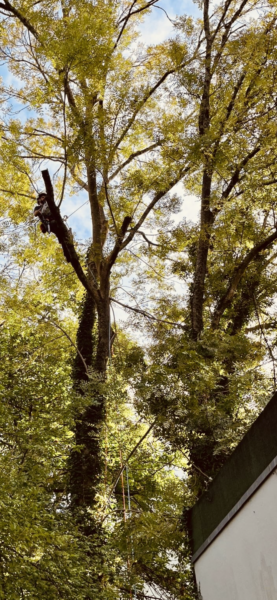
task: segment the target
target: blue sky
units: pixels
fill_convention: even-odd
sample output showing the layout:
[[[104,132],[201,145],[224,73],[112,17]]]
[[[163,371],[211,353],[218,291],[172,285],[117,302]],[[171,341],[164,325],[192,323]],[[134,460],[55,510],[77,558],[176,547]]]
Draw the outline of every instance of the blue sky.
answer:
[[[198,7],[192,0],[159,0],[158,6],[161,8],[153,7],[151,15],[147,16],[141,28],[142,36],[145,42],[149,44],[158,43],[171,36],[173,31],[172,25],[166,15],[160,8],[164,9],[167,13],[170,19],[174,20],[177,15],[182,15],[187,14],[195,17],[200,14]]]

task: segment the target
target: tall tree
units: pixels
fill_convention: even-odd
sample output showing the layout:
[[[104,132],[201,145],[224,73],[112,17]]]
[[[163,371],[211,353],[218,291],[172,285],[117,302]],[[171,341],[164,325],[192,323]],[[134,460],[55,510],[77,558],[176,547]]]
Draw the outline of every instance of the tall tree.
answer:
[[[261,18],[250,17],[252,11],[259,11],[259,2],[223,2],[214,9],[207,0],[203,4],[203,20],[197,23],[188,18],[180,19],[178,26],[187,42],[202,39],[201,48],[193,65],[178,73],[179,89],[192,113],[189,135],[191,165],[185,179],[186,188],[200,198],[200,216],[197,225],[184,221],[166,233],[165,220],[155,221],[159,234],[154,244],[141,245],[156,272],[168,261],[165,276],[176,274],[188,298],[177,301],[167,288],[166,294],[159,292],[159,304],[152,327],[156,337],[152,352],[153,366],[138,387],[144,400],[145,410],[164,415],[165,423],[159,431],[176,447],[182,448],[190,458],[195,487],[199,494],[214,475],[255,414],[276,382],[274,353],[272,349],[272,337],[268,338],[270,323],[263,327],[264,315],[275,300],[275,245],[277,238],[275,218],[276,170],[275,147],[276,125],[275,89],[276,12],[269,4]],[[268,357],[273,363],[273,385],[259,367]],[[249,395],[252,389],[256,404],[249,408]],[[174,334],[169,324],[175,324]]]
[[[44,258],[41,276],[49,294],[49,306],[53,300],[51,286],[62,295],[62,282],[54,273],[65,275],[74,287],[76,275],[87,295],[77,337],[78,355],[75,364],[76,388],[87,377],[75,410],[76,443],[72,455],[71,502],[78,508],[90,509],[95,497],[95,484],[101,468],[100,449],[104,436],[98,435],[104,422],[107,360],[111,353],[110,288],[115,281],[115,299],[134,314],[135,324],[153,343],[144,357],[136,348],[123,370],[140,416],[158,417],[153,430],[163,441],[165,450],[183,458],[181,465],[190,475],[185,502],[187,506],[205,488],[262,405],[273,383],[262,370],[264,360],[271,358],[275,378],[274,338],[275,318],[265,319],[276,297],[275,257],[276,127],[276,9],[270,4],[261,6],[256,0],[227,0],[214,7],[204,0],[202,20],[185,17],[176,22],[177,38],[147,49],[136,45],[136,24],[157,2],[106,2],[2,1],[1,6],[1,56],[17,79],[15,86],[2,86],[2,101],[14,100],[2,117],[1,161],[8,178],[0,184],[10,219],[20,223],[26,214],[33,185],[37,185],[37,168],[43,160],[43,174],[51,210],[57,224],[59,236],[68,252],[70,265],[62,265],[48,239],[38,242]],[[92,239],[86,256],[63,223],[60,211],[65,193],[77,189],[87,193],[90,205]],[[180,199],[169,193],[182,180],[187,190],[200,198],[201,206],[199,224],[169,221],[180,206]],[[139,543],[137,568],[144,581],[158,583],[168,591],[166,552],[161,541],[154,569],[144,560]],[[135,305],[116,295],[124,269],[135,296]],[[29,231],[29,239],[21,241],[26,261],[36,265],[34,233]],[[18,101],[34,111],[25,122],[13,118],[11,112]],[[55,163],[64,170],[62,177],[56,176],[54,188],[45,166]],[[175,597],[182,596],[182,588],[171,573]],[[152,512],[149,487],[142,500]],[[132,531],[126,539],[127,524],[119,543],[131,543]],[[144,526],[144,514],[138,522],[138,540]],[[90,378],[92,367],[97,374],[98,389]],[[168,507],[157,484],[160,506]],[[94,350],[90,332],[94,323],[96,332]],[[137,471],[147,486],[146,475],[137,465]],[[17,262],[23,261],[17,247]],[[90,510],[84,510],[85,523]],[[137,438],[129,434],[136,447]]]
[[[185,45],[179,45],[169,42],[151,50],[133,50],[134,23],[157,2],[106,2],[45,2],[34,5],[31,1],[13,4],[9,2],[1,3],[3,43],[2,57],[20,82],[12,94],[37,114],[23,124],[12,119],[3,126],[6,146],[17,144],[16,160],[25,159],[32,177],[37,164],[43,159],[57,162],[63,169],[63,176],[56,186],[60,198],[55,205],[54,192],[48,171],[43,171],[50,209],[55,220],[59,238],[80,281],[95,305],[97,313],[97,344],[93,366],[101,378],[105,375],[108,357],[111,351],[110,305],[110,278],[113,267],[119,256],[130,244],[150,213],[182,177],[188,168],[186,157],[171,150],[172,131],[177,132],[173,147],[183,135],[185,122],[176,112],[175,102],[167,83],[173,75],[194,60],[194,56]],[[92,239],[85,263],[80,258],[60,212],[65,190],[75,183],[87,192],[90,206]],[[79,449],[86,464],[85,471],[91,475],[83,486],[75,485],[73,496],[79,491],[79,504],[84,486],[93,486],[93,471],[98,472],[96,447],[90,447],[89,436],[98,434],[105,411],[104,398],[99,396],[98,409],[91,407],[76,426],[76,434],[79,442],[78,430],[87,431]],[[82,498],[92,498],[88,489]],[[3,89],[3,99],[8,90]]]

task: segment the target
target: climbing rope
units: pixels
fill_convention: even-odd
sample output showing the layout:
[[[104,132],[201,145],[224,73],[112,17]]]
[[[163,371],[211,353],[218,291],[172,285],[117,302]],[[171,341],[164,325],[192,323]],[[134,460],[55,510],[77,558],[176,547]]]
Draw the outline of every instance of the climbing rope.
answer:
[[[125,468],[126,474],[127,492],[128,504],[128,508],[129,516],[130,518],[132,514],[131,507],[130,491],[129,480],[129,470],[128,465],[127,463]],[[134,549],[133,538],[132,534],[130,538],[131,540],[131,548],[132,562],[134,562]],[[133,586],[133,599],[136,600],[136,586]]]
[[[90,202],[88,201],[90,200],[87,200],[69,215],[65,215],[63,219],[64,219],[64,221],[68,220],[69,218],[79,210],[85,205]]]

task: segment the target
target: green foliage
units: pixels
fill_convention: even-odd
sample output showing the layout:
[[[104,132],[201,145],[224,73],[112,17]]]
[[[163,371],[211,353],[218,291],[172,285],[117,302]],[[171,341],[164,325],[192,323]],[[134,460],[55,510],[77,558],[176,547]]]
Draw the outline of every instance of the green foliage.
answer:
[[[1,83],[0,196],[0,249],[1,253],[0,348],[0,597],[6,600],[43,599],[102,600],[164,596],[170,600],[193,600],[195,593],[184,514],[206,487],[265,404],[276,384],[276,223],[275,219],[276,171],[276,10],[272,3],[264,6],[263,16],[255,17],[258,2],[218,4],[209,18],[210,37],[201,20],[184,16],[175,21],[172,39],[147,47],[139,43],[138,24],[156,2],[70,0],[65,2],[20,0],[1,8],[0,55],[15,80]],[[35,190],[41,187],[39,170],[43,161],[59,167],[53,178],[56,203],[69,194],[79,208],[81,194],[89,193],[92,239],[73,242],[90,286],[84,309],[84,292],[71,264],[65,264],[59,243],[51,236],[41,236],[32,215]],[[73,510],[70,464],[73,456],[83,459],[91,447],[96,449],[87,459],[99,459],[101,470],[95,499]],[[101,310],[110,296],[128,311],[126,323],[102,323]],[[109,355],[107,373],[93,370],[93,357],[108,328]],[[201,201],[201,214],[196,223],[184,217],[184,190]],[[98,406],[100,418],[85,430],[89,444],[77,443],[76,430]],[[121,227],[125,217],[133,218],[123,236]],[[31,110],[23,120],[16,112],[23,108]]]

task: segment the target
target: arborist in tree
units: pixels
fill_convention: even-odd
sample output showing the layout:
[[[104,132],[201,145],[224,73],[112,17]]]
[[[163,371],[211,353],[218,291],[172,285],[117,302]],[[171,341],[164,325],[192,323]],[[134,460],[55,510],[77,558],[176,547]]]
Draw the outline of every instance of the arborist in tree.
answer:
[[[62,247],[67,262],[71,262],[70,258],[70,254],[67,247],[66,243],[62,237],[57,222],[53,219],[47,200],[47,196],[46,192],[39,192],[37,199],[37,204],[34,209],[34,215],[40,219],[41,223],[40,228],[43,234],[48,233],[54,233]]]
[[[47,233],[46,232],[50,233],[51,229],[50,227],[51,213],[47,201],[47,196],[45,192],[40,192],[38,195],[37,200],[37,204],[34,209],[34,216],[40,217],[39,218],[41,222],[40,228],[43,234]]]

